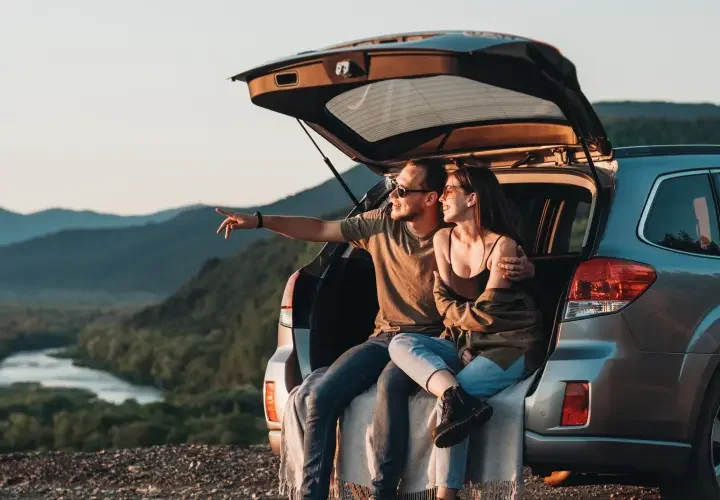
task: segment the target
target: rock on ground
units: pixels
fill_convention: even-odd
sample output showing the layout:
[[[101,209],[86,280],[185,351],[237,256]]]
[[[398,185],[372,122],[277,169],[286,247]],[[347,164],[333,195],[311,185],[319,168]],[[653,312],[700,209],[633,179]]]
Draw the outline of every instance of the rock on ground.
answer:
[[[159,498],[268,499],[277,499],[279,459],[264,445],[247,447],[227,446],[180,445],[86,453],[64,453],[58,452],[16,453],[0,455],[0,499],[131,499]],[[526,474],[526,499],[660,499],[655,489],[635,486],[621,486],[612,484],[547,488],[539,478]]]

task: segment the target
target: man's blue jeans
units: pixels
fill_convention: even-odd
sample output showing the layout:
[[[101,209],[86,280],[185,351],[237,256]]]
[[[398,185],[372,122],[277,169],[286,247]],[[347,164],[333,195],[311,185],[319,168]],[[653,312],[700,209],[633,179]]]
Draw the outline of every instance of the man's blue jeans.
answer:
[[[368,389],[377,382],[377,399],[373,427],[373,447],[376,454],[377,471],[373,471],[373,499],[396,499],[396,491],[406,458],[409,427],[408,397],[419,386],[390,360],[388,346],[394,334],[382,333],[347,351],[330,366],[315,391],[296,395],[307,400],[307,413],[305,426],[304,449],[305,462],[303,469],[302,500],[326,500],[329,493],[330,478],[334,463],[337,420],[354,398]]]

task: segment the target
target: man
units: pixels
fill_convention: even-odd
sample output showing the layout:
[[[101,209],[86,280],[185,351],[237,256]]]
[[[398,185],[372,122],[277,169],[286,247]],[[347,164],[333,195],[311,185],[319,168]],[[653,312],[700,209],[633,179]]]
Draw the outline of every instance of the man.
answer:
[[[438,201],[446,181],[445,165],[438,161],[422,160],[407,163],[395,180],[396,187],[390,195],[390,206],[340,221],[326,221],[305,217],[270,216],[237,214],[216,209],[226,217],[218,229],[227,239],[233,230],[262,227],[294,239],[321,242],[347,242],[370,253],[374,262],[379,308],[375,323],[375,330],[368,340],[344,353],[330,366],[315,392],[306,395],[308,412],[305,425],[302,499],[327,499],[335,452],[337,419],[355,397],[377,383],[377,402],[373,426],[373,439],[377,468],[374,472],[372,499],[395,498],[407,451],[408,421],[408,397],[417,385],[389,360],[388,343],[400,332],[424,333],[435,336],[442,332],[442,318],[436,308],[433,293],[433,271],[437,268],[433,248],[433,236],[443,223]],[[532,276],[534,268],[520,250],[521,257],[503,263],[508,279],[520,281]]]

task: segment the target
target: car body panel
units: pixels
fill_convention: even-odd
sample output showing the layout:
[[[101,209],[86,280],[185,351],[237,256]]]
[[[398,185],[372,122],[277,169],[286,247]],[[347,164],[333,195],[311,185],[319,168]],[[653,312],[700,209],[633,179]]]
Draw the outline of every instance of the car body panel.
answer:
[[[554,435],[561,436],[574,435],[607,436],[622,438],[680,441],[687,440],[686,429],[690,408],[675,404],[680,398],[680,377],[685,356],[681,354],[644,352],[639,350],[621,313],[560,323],[559,341],[544,369],[536,390],[526,401],[526,429],[545,436]],[[590,411],[587,426],[561,426],[561,413],[566,381],[588,381],[590,386]],[[696,372],[686,371],[686,377]]]
[[[526,430],[524,439],[525,449],[525,463],[534,467],[540,467],[546,470],[570,470],[574,472],[619,473],[664,473],[679,474],[687,470],[692,449],[691,444],[657,440],[644,440],[598,436],[545,436]]]
[[[650,265],[657,271],[657,281],[623,313],[641,350],[678,353],[690,352],[708,353],[709,345],[717,345],[718,339],[717,309],[719,298],[720,258],[680,252],[650,244],[642,240],[638,234],[643,213],[649,201],[650,189],[658,178],[669,173],[703,173],[720,161],[720,155],[689,154],[630,158],[619,160],[621,166],[615,178],[614,198],[603,236],[597,249],[597,255],[622,258]],[[702,341],[704,335],[709,335],[717,340]]]

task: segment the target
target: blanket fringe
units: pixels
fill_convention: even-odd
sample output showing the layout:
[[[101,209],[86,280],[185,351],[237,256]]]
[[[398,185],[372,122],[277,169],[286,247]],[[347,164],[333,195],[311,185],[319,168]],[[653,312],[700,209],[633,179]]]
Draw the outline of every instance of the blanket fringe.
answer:
[[[355,483],[338,480],[332,483],[329,499],[334,500],[369,500],[371,492],[369,487],[356,484]],[[402,493],[397,495],[397,500],[436,500],[436,489],[423,490],[425,491]]]
[[[467,493],[464,497],[474,500],[520,500],[522,489],[518,481],[494,481],[481,484],[472,483],[464,486],[463,491]],[[329,498],[333,500],[366,500],[370,498],[371,491],[369,487],[343,481],[333,481]],[[421,491],[401,493],[397,496],[397,500],[436,500],[436,488]],[[297,496],[289,495],[288,500],[297,500]]]
[[[301,500],[301,492],[295,483],[295,479],[292,475],[290,464],[288,457],[288,444],[285,431],[285,426],[282,426],[281,431],[281,441],[280,464],[278,471],[279,481],[278,493],[280,497],[284,497],[290,500]]]
[[[522,496],[522,485],[516,480],[507,480],[505,481],[494,481],[477,484],[473,483],[468,484],[463,489],[469,493],[469,498],[473,500],[519,500]]]

